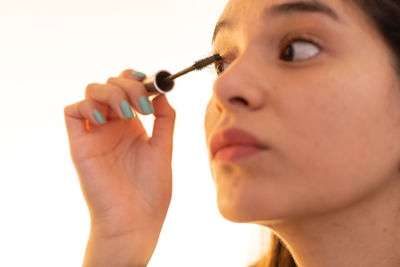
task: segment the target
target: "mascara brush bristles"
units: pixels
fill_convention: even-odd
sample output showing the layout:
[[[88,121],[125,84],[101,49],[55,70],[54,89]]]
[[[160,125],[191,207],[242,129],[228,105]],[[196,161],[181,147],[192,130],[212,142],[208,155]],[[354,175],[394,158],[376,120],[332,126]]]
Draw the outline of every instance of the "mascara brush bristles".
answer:
[[[218,54],[216,54],[214,55],[201,60],[195,62],[194,65],[191,66],[175,74],[169,76],[165,78],[165,81],[171,81],[185,74],[195,70],[200,70],[215,62],[222,60],[222,57]]]
[[[195,62],[194,66],[196,70],[200,70],[209,65],[217,61],[219,61],[223,58],[218,54],[216,54],[214,55],[209,57]]]

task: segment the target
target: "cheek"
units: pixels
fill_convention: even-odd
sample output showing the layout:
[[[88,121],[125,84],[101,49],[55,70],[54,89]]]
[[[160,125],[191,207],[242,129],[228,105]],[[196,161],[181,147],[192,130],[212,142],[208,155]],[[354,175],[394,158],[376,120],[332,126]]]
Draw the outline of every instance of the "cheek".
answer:
[[[302,88],[297,96],[292,90],[292,101],[282,102],[279,115],[282,128],[281,156],[286,165],[285,176],[294,178],[285,182],[298,183],[298,188],[308,187],[303,198],[325,209],[348,205],[376,190],[390,178],[396,172],[400,154],[399,129],[399,93],[383,83],[379,84],[365,80],[352,80],[350,85],[344,78],[335,77],[335,81],[344,81],[333,83],[328,87],[322,83],[310,85],[308,90]]]
[[[210,136],[214,131],[214,130],[217,125],[218,115],[218,111],[214,103],[213,99],[210,99],[206,108],[204,123],[204,125],[206,140],[207,141],[209,140]]]

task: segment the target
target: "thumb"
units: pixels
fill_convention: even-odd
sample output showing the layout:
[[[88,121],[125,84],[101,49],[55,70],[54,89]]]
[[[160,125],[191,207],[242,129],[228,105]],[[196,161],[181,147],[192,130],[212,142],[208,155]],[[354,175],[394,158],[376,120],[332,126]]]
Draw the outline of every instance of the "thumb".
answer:
[[[153,145],[162,147],[168,150],[168,152],[172,152],[172,148],[174,127],[176,115],[175,110],[171,106],[168,101],[165,94],[162,94],[153,99],[152,103],[154,108],[154,114],[155,118],[152,137],[149,139],[149,143]]]

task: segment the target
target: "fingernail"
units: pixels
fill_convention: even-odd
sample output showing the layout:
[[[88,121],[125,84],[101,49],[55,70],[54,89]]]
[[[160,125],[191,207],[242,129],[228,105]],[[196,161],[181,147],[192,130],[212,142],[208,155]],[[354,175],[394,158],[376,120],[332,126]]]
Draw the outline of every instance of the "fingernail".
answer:
[[[96,109],[94,111],[94,116],[97,122],[101,124],[107,123],[106,122],[106,121],[102,114]]]
[[[139,103],[143,113],[148,114],[153,113],[154,111],[153,107],[151,103],[147,97],[146,96],[142,96],[139,100]]]
[[[141,72],[135,71],[134,70],[133,75],[136,76],[138,78],[142,78],[146,76],[147,75]]]
[[[132,110],[129,103],[125,100],[122,102],[121,102],[120,106],[123,113],[126,118],[130,118],[129,119],[134,117]]]

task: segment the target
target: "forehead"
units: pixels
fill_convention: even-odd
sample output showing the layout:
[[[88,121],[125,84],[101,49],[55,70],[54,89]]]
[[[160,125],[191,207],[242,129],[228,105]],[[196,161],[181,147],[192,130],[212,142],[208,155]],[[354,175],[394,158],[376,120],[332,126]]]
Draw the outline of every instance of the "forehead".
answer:
[[[263,12],[263,10],[275,5],[290,3],[300,3],[298,2],[307,3],[321,3],[321,4],[338,8],[340,6],[341,8],[343,4],[343,0],[229,0],[220,18],[231,17],[245,17],[249,15],[249,12],[251,12],[251,16],[253,16]],[[349,0],[346,0],[348,3],[353,2]]]
[[[269,21],[273,18],[277,18],[292,17],[289,15],[300,14],[304,16],[314,14],[323,15],[345,25],[351,20],[360,15],[364,18],[363,14],[354,14],[357,13],[363,13],[355,7],[354,1],[346,0],[345,4],[343,0],[230,0],[226,6],[216,26],[214,33],[213,43],[217,34],[221,29],[227,29],[240,28],[246,32],[250,32],[260,26],[264,26],[266,21]]]
[[[262,5],[265,6],[268,1],[248,0],[229,0],[229,1],[225,7],[222,14],[220,18],[220,20],[229,19],[234,19],[238,20],[246,17],[246,14],[249,14],[249,12],[253,13],[254,7]]]

